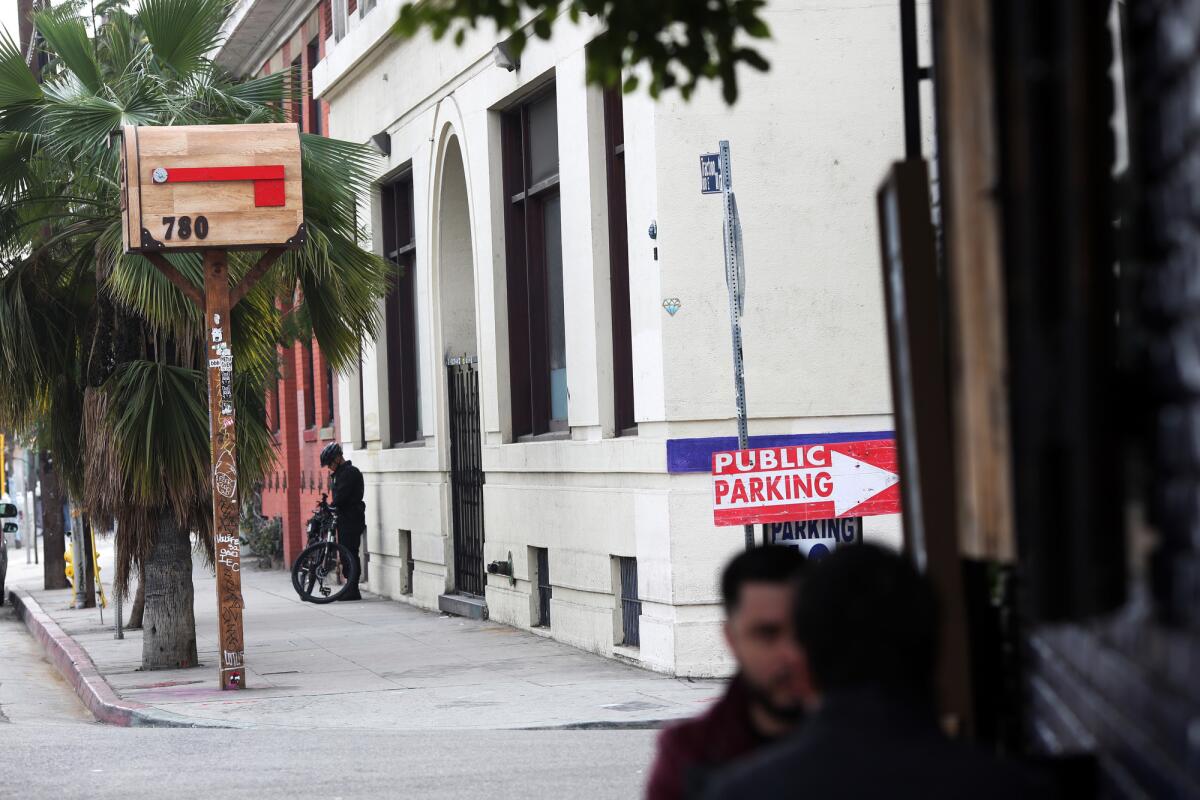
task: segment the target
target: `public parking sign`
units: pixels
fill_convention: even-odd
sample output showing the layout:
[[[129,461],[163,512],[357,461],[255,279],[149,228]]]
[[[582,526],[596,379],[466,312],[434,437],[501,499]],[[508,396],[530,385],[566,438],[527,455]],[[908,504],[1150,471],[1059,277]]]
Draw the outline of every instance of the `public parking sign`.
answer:
[[[895,444],[894,440],[873,440],[801,446],[790,446],[716,452],[712,457],[714,523],[719,526],[789,521],[843,518],[899,513],[900,503]]]
[[[722,189],[720,183],[720,157],[718,153],[700,154],[701,194],[710,194],[721,193]]]

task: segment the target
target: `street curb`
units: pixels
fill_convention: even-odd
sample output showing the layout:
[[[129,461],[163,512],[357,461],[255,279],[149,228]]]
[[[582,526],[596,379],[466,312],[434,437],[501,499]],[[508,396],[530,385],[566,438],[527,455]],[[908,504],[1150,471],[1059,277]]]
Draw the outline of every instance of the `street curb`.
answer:
[[[27,591],[18,587],[10,587],[7,593],[16,613],[36,640],[40,643],[48,659],[71,686],[86,708],[102,723],[125,727],[240,728],[245,726],[192,718],[161,710],[145,704],[121,699],[103,677],[86,651],[51,618]]]

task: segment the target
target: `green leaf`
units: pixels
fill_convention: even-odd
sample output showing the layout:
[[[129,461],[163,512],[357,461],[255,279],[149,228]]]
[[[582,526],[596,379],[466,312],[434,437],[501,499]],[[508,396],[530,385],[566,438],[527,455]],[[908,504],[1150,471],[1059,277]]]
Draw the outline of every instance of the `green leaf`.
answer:
[[[155,59],[179,76],[188,76],[200,67],[206,56],[220,42],[220,28],[227,14],[228,0],[142,0],[137,16],[144,29]]]
[[[32,15],[33,23],[44,39],[48,49],[58,58],[83,86],[93,93],[99,92],[102,84],[99,66],[95,59],[95,53],[82,19],[75,14],[71,5],[39,12]]]
[[[6,110],[39,102],[42,98],[42,91],[27,65],[18,47],[4,30],[0,30],[0,110]]]

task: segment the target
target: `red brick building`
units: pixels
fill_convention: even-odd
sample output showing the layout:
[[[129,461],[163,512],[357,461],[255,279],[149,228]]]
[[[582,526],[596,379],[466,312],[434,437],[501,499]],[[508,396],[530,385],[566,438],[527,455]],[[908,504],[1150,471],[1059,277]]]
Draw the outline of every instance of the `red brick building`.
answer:
[[[338,440],[336,377],[314,340],[279,349],[279,378],[275,390],[266,397],[268,423],[272,426],[279,449],[275,469],[268,474],[263,489],[263,515],[282,519],[285,564],[290,564],[304,545],[304,524],[328,484],[328,475],[319,465],[319,453],[328,443]],[[300,91],[288,112],[289,119],[300,121],[304,132],[321,134],[328,130],[328,107],[312,97],[312,69],[324,55],[326,38],[330,35],[330,1],[314,4],[301,23],[262,64],[259,75],[289,70],[300,80]]]

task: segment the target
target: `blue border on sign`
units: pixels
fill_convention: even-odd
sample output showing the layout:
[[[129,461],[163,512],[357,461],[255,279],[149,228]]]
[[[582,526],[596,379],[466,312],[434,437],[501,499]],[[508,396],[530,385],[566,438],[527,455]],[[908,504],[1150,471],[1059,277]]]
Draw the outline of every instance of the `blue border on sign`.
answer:
[[[713,453],[738,449],[737,436],[719,437],[672,439],[666,440],[668,473],[711,472]],[[894,438],[894,431],[824,433],[816,434],[790,434],[749,436],[748,448],[758,448],[842,443]]]

